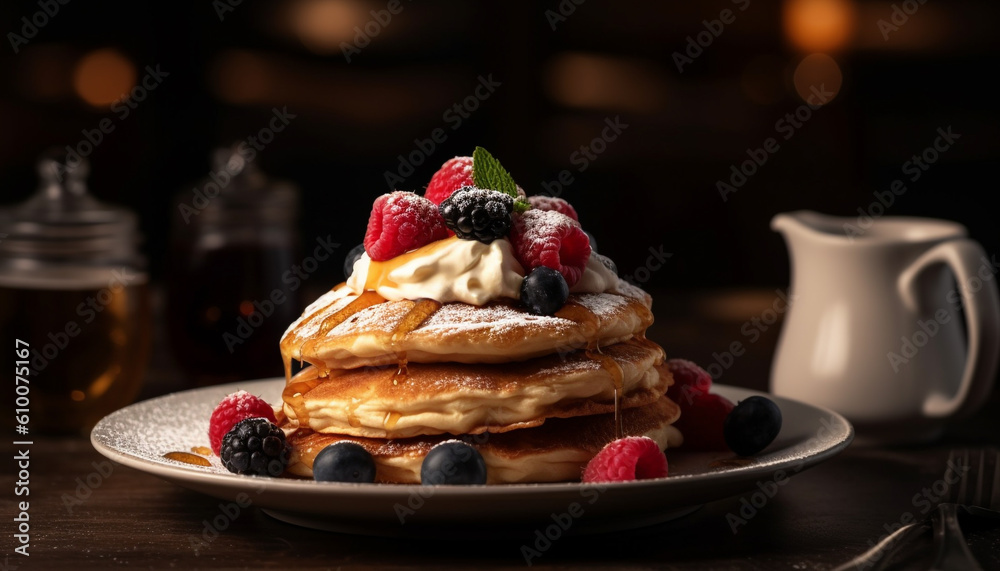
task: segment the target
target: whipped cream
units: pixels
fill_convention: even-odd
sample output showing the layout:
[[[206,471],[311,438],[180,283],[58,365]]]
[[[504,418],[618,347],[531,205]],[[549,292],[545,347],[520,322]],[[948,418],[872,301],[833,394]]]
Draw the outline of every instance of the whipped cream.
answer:
[[[384,262],[372,261],[366,252],[355,262],[352,275],[347,282],[348,287],[355,295],[371,289],[390,301],[428,298],[443,303],[456,301],[478,306],[499,298],[519,299],[521,284],[526,272],[516,258],[511,244],[507,239],[497,239],[489,244],[453,237],[432,243]],[[620,281],[617,275],[606,267],[597,255],[592,254],[579,282],[570,289],[571,293],[620,293]]]
[[[620,280],[616,273],[607,268],[596,253],[591,253],[584,271],[580,279],[570,290],[571,293],[600,293],[604,292],[621,293],[620,288]]]
[[[472,240],[461,240],[454,237],[438,241],[384,262],[373,262],[365,252],[355,264],[353,272],[346,284],[356,293],[372,289],[387,300],[430,298],[442,303],[458,301],[474,305],[482,305],[499,297],[518,298],[525,271],[515,258],[510,241],[500,238],[488,244]]]

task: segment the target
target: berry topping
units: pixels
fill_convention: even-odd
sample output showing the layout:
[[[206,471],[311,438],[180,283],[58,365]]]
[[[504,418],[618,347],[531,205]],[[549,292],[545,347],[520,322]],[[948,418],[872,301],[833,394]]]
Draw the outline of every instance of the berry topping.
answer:
[[[438,206],[453,193],[460,188],[474,185],[473,178],[473,158],[466,156],[453,158],[445,162],[442,166],[432,177],[423,196]]]
[[[667,459],[657,443],[649,437],[628,437],[615,440],[606,445],[586,466],[582,479],[583,483],[602,482],[615,482],[664,477],[668,475],[668,466]]]
[[[591,246],[592,253],[597,253],[598,249],[596,239],[589,231],[584,231],[587,236]]]
[[[776,437],[780,431],[782,423],[782,416],[779,407],[770,399],[760,396],[752,396],[738,403],[725,420],[724,425],[724,435],[726,443],[732,451],[741,456],[749,456],[764,450]]]
[[[523,306],[533,313],[540,315],[551,315],[557,312],[565,303],[569,294],[569,288],[563,275],[557,271],[541,265],[531,271],[522,282],[520,290],[520,299]]]
[[[266,419],[272,422],[276,422],[275,416],[272,407],[260,398],[245,391],[240,390],[225,397],[216,407],[210,417],[209,434],[209,440],[212,451],[218,456],[221,451],[223,437],[239,422],[245,419],[257,417]]]
[[[359,244],[350,250],[345,258],[344,267],[344,273],[345,279],[349,279],[353,272],[354,263],[365,253],[365,248],[364,244]]]
[[[678,402],[681,408],[681,415],[674,425],[682,434],[684,438],[683,448],[694,450],[724,450],[728,449],[723,433],[723,426],[728,415],[734,406],[728,399],[712,393],[698,393],[694,392],[689,404],[682,400]]]
[[[360,444],[350,441],[340,441],[325,448],[317,454],[313,464],[313,472],[315,481],[370,483],[374,482],[376,473],[374,460],[369,452]]]
[[[479,452],[471,445],[458,440],[449,440],[436,445],[430,450],[423,460],[421,468],[421,484],[426,485],[448,484],[453,485],[478,485],[485,484],[487,480],[487,471],[485,462]]]
[[[291,448],[290,444],[286,441],[283,431],[274,424],[263,418],[248,418],[237,423],[224,437],[222,443],[221,457],[223,465],[231,472],[239,474],[270,476],[276,477],[282,474],[287,466]]]
[[[447,231],[436,206],[428,199],[409,192],[396,191],[379,197],[374,203],[364,241],[364,247],[370,258],[375,261],[384,261],[437,240],[449,237]]]
[[[477,240],[487,244],[498,238],[506,236],[510,229],[512,212],[514,207],[514,198],[500,192],[472,187],[463,187],[442,203],[439,208],[445,223],[460,239]]]
[[[675,358],[667,361],[666,365],[673,377],[674,383],[669,388],[667,392],[668,397],[683,408],[692,404],[695,395],[708,393],[712,384],[712,380],[710,374],[693,362],[688,360]]]
[[[561,198],[539,195],[528,197],[529,202],[533,208],[544,211],[557,211],[571,218],[576,221],[580,220],[574,208],[565,200]]]
[[[518,261],[529,271],[542,265],[556,270],[562,274],[571,289],[582,276],[591,253],[589,240],[577,222],[565,215],[554,211],[530,210],[514,218],[510,237]]]

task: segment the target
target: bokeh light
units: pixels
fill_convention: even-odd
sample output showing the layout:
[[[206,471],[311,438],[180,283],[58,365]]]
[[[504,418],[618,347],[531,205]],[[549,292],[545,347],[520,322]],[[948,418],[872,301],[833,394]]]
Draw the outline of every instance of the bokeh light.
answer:
[[[794,72],[793,81],[796,92],[802,100],[815,104],[822,104],[829,103],[840,91],[843,81],[843,76],[839,66],[834,58],[828,55],[818,53],[807,56],[799,63]],[[820,92],[824,97],[817,97]]]
[[[292,29],[304,46],[313,52],[324,54],[340,52],[342,42],[350,42],[355,34],[354,27],[364,25],[366,15],[363,3],[352,0],[301,0],[290,7],[289,16]]]
[[[839,50],[846,46],[853,34],[856,16],[854,6],[850,0],[786,0],[783,13],[785,34],[792,45],[801,50],[808,52],[827,52]]]
[[[114,49],[104,48],[87,53],[78,62],[73,73],[73,86],[76,93],[82,100],[95,107],[106,107],[128,94],[135,84],[136,78],[136,68],[129,58]]]

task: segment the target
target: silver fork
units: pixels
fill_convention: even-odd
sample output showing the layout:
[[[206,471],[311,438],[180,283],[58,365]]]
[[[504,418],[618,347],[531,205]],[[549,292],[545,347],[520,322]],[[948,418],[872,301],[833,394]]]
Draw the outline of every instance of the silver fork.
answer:
[[[847,571],[861,569],[879,571],[887,569],[897,555],[912,544],[913,540],[934,527],[935,534],[936,556],[931,571],[978,571],[982,569],[969,550],[961,531],[957,517],[959,512],[981,517],[1000,518],[1000,451],[987,452],[986,449],[971,453],[967,451],[951,451],[944,477],[946,482],[953,482],[949,489],[949,502],[940,503],[930,517],[901,527],[867,551],[838,567],[833,571]],[[975,461],[977,467],[974,472],[970,461]]]
[[[963,472],[957,486],[952,486],[949,492],[949,502],[941,503],[933,519],[935,534],[936,555],[931,570],[936,571],[978,571],[982,569],[969,549],[959,524],[958,517],[960,512],[976,516],[1000,518],[1000,451],[989,453],[985,450],[973,451],[966,450],[958,453],[953,452],[949,462],[949,472],[957,465]]]

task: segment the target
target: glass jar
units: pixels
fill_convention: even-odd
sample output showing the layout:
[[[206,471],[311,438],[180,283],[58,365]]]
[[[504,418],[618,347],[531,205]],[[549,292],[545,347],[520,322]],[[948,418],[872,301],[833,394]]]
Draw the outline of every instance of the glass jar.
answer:
[[[208,385],[283,374],[278,345],[285,328],[302,312],[302,301],[292,272],[299,246],[297,233],[293,225],[297,217],[298,191],[292,184],[267,179],[240,146],[214,152],[212,173],[193,188],[179,192],[174,204],[168,278],[168,332],[175,359],[191,380],[191,385]]]
[[[136,214],[126,209],[101,203],[88,193],[85,181],[90,169],[86,161],[71,162],[57,153],[45,155],[37,164],[41,184],[37,193],[21,204],[0,209],[0,337],[6,347],[29,347],[29,430],[50,433],[88,431],[103,416],[134,401],[141,387],[149,352],[151,317],[144,258],[138,252],[139,235]]]

